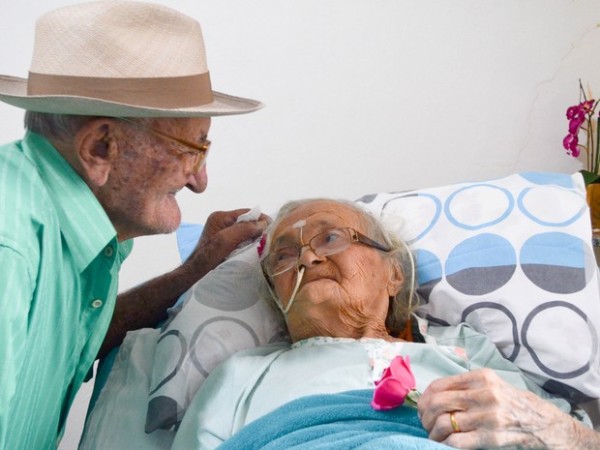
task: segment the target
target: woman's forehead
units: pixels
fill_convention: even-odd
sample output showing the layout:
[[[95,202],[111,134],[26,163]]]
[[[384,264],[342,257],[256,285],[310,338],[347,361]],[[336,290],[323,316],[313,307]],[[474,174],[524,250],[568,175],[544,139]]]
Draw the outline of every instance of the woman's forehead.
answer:
[[[296,229],[302,226],[306,229],[314,228],[347,227],[359,228],[362,223],[361,219],[357,211],[341,203],[328,201],[316,201],[302,205],[295,209],[282,219],[273,234],[274,237],[285,233],[292,232]]]

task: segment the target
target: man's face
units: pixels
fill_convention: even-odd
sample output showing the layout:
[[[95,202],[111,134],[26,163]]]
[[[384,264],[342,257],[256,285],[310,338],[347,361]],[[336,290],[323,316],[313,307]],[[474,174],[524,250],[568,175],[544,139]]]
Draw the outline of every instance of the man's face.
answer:
[[[206,164],[195,174],[193,156],[178,144],[173,141],[126,122],[116,120],[117,127],[115,137],[118,147],[118,153],[106,184],[97,192],[97,196],[115,227],[120,241],[137,236],[172,232],[180,225],[181,213],[175,197],[180,190],[186,187],[197,193],[203,192],[207,185]],[[206,139],[210,126],[210,118],[185,118],[183,119],[157,119],[148,124],[155,130],[192,143],[202,144]]]

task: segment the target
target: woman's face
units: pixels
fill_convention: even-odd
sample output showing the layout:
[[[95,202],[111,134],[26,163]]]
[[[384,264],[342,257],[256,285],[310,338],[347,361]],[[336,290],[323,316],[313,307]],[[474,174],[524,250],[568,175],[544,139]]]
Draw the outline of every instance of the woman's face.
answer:
[[[389,297],[395,295],[400,286],[398,275],[390,260],[378,250],[363,244],[354,243],[347,249],[334,255],[319,257],[307,246],[303,248],[299,263],[305,270],[299,289],[287,316],[288,329],[294,341],[313,336],[361,337],[387,337],[385,322],[389,307]],[[345,205],[332,201],[315,201],[297,208],[279,223],[272,235],[271,251],[283,246],[294,244],[300,245],[300,232],[304,244],[316,235],[334,228],[351,228],[369,236],[359,214]],[[296,282],[297,271],[292,269],[272,278],[274,289],[283,307],[287,306]],[[305,224],[299,228],[299,223]]]

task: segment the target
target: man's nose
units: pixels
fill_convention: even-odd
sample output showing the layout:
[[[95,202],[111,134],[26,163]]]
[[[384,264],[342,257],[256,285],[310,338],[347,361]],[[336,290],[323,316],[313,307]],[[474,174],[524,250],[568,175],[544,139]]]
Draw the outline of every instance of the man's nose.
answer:
[[[192,191],[196,193],[201,193],[205,191],[207,187],[208,179],[207,175],[206,164],[195,174],[190,174],[186,187]]]

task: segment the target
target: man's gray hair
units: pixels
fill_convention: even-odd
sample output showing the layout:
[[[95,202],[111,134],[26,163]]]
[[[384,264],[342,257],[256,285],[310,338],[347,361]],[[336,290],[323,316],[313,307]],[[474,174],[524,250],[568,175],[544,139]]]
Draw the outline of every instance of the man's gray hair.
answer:
[[[79,130],[84,125],[90,121],[99,118],[99,116],[73,115],[67,114],[56,114],[30,111],[26,111],[24,118],[24,125],[26,129],[41,135],[47,138],[51,138],[63,141],[69,141]],[[157,118],[132,118],[132,120],[145,125],[148,125]]]
[[[24,125],[26,129],[41,135],[47,138],[52,138],[60,140],[70,140],[84,124],[91,120],[94,116],[88,116],[46,113],[30,111],[26,111],[24,119]]]

